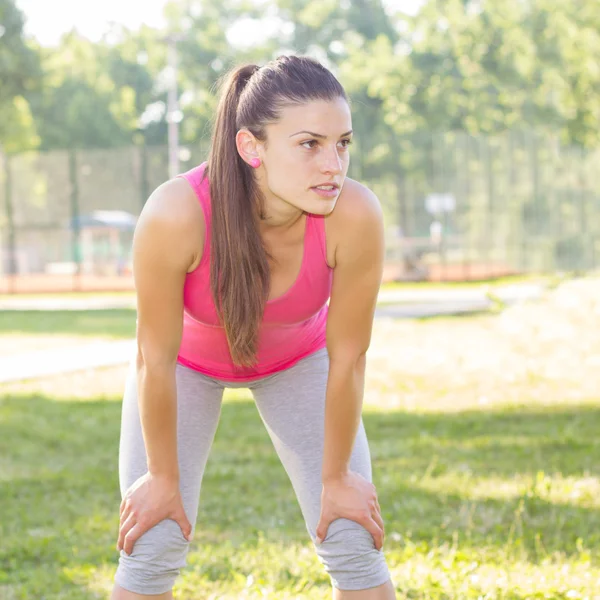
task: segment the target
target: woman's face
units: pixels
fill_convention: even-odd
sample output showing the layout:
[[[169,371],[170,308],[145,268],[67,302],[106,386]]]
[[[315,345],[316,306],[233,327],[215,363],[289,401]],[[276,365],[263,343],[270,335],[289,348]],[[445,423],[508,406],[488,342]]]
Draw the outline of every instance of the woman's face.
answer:
[[[346,177],[349,165],[349,146],[352,136],[351,112],[348,103],[342,98],[331,101],[314,101],[300,105],[288,106],[282,109],[279,122],[266,126],[267,140],[265,144],[256,141],[255,153],[263,162],[256,172],[259,183],[267,201],[267,212],[271,207],[278,213],[292,213],[299,209],[312,214],[327,215],[334,209]]]

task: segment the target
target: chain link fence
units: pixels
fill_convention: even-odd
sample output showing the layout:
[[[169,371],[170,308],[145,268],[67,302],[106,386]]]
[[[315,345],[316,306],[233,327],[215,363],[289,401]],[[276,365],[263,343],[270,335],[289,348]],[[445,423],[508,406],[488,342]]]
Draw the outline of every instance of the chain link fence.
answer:
[[[368,147],[353,146],[350,176],[368,185],[379,197],[385,213],[387,250],[385,279],[438,280],[486,279],[508,274],[596,269],[600,259],[600,179],[594,176],[600,169],[600,152],[561,146],[555,138],[534,133],[508,132],[500,137],[476,137],[461,133],[431,133],[395,138],[389,143]],[[75,291],[132,289],[131,264],[131,242],[136,219],[152,190],[168,179],[168,155],[166,147],[136,146],[122,149],[61,151],[2,156],[0,163],[0,292]],[[208,144],[183,149],[181,172],[206,159]]]

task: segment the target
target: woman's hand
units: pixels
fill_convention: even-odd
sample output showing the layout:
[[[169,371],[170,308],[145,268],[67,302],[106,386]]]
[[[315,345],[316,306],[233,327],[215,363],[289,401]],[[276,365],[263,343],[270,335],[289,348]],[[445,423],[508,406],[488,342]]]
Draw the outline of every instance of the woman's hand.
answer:
[[[345,518],[356,522],[363,526],[373,537],[377,551],[383,547],[384,535],[384,526],[378,501],[375,486],[360,475],[351,471],[337,478],[328,480],[323,483],[321,502],[321,513],[316,532],[318,545],[326,538],[328,528],[331,522],[339,518]]]
[[[172,479],[157,476],[146,473],[132,484],[125,494],[120,507],[120,524],[117,550],[124,550],[127,554],[131,554],[135,543],[141,535],[163,520],[169,518],[178,523],[186,540],[191,541],[192,527],[184,511],[178,483]]]

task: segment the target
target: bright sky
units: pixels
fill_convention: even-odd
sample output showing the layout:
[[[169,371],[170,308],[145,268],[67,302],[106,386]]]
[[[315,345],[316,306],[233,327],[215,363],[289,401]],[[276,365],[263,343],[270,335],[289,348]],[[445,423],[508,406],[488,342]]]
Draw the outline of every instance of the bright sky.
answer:
[[[56,45],[61,35],[74,27],[85,36],[95,41],[99,40],[106,31],[110,22],[116,22],[134,30],[139,28],[144,23],[153,27],[160,27],[164,24],[162,12],[167,0],[16,0],[17,6],[25,13],[26,19],[25,33],[35,36],[43,45]],[[424,0],[383,0],[391,8],[398,8],[410,13],[415,13]]]
[[[25,33],[35,36],[43,45],[55,45],[62,34],[75,27],[79,32],[97,42],[106,31],[110,22],[115,22],[136,30],[144,23],[153,27],[163,26],[162,12],[167,0],[16,0],[17,5],[24,13],[26,17]]]

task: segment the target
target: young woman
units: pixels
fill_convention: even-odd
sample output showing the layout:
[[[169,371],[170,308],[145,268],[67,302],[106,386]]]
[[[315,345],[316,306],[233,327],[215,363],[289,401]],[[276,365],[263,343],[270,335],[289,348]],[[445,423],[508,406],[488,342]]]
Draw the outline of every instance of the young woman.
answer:
[[[369,450],[361,417],[365,367],[384,254],[382,214],[376,196],[362,185],[346,178],[352,133],[351,114],[345,91],[330,71],[308,57],[281,57],[261,68],[247,65],[231,72],[224,82],[208,162],[160,186],[150,197],[140,217],[134,240],[134,272],[138,301],[137,358],[128,378],[123,405],[119,464],[122,498],[117,548],[121,551],[112,600],[152,597],[168,599],[187,552],[197,514],[202,476],[218,421],[224,387],[248,387],[294,488],[318,557],[330,575],[336,600],[389,600],[395,597],[382,549],[384,527],[371,474]]]

